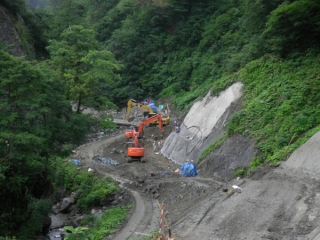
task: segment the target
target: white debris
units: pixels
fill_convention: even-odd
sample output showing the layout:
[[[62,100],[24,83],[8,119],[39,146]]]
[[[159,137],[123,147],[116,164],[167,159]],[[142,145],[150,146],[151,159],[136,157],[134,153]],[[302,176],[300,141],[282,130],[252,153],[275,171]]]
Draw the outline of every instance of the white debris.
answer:
[[[238,186],[237,185],[233,185],[232,187],[236,192],[241,193],[242,189]]]

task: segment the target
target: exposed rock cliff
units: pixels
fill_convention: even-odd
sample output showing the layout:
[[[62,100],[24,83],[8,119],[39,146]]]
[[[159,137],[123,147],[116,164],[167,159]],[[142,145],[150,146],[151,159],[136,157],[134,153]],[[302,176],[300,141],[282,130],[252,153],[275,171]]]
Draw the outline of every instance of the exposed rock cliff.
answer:
[[[21,56],[25,55],[25,54],[21,46],[21,39],[18,33],[17,28],[15,23],[19,24],[24,25],[24,22],[22,18],[18,15],[14,16],[4,7],[0,5],[0,41],[7,45],[10,53],[15,56]]]

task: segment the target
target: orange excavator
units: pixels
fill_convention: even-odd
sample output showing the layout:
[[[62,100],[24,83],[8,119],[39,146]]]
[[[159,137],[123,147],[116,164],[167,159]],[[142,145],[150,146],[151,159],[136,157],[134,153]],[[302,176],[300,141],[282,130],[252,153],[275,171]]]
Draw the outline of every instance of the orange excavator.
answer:
[[[157,121],[159,122],[159,128],[162,133],[163,131],[163,127],[162,116],[161,114],[157,114],[147,119],[140,123],[138,128],[132,127],[135,128],[135,131],[138,132],[138,137],[139,139],[143,137],[143,127],[147,125],[148,124],[153,123]],[[125,136],[128,138],[132,138],[133,134],[133,130],[128,130],[125,132]]]
[[[161,132],[163,132],[162,118],[163,117],[159,114],[152,117],[151,117],[144,121],[140,123],[140,124],[137,130],[133,125],[132,130],[127,130],[125,134],[126,138],[131,138],[131,142],[127,142],[127,157],[128,163],[129,163],[134,160],[138,160],[142,162],[144,162],[143,158],[145,152],[144,148],[139,145],[139,143],[138,139],[141,139],[143,136],[143,127],[146,125],[155,121],[159,121],[159,127]]]

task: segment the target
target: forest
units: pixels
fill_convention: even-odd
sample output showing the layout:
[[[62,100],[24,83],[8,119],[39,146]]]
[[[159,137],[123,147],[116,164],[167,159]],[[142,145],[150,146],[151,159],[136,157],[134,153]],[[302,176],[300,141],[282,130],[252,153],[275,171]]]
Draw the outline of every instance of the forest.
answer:
[[[200,100],[210,89],[213,96],[239,80],[245,85],[242,109],[233,118],[228,127],[228,135],[239,133],[254,137],[261,155],[252,162],[252,168],[265,163],[275,164],[283,159],[320,129],[320,2],[316,0],[217,0],[213,1],[165,0],[2,0],[0,5],[8,9],[13,18],[22,17],[25,24],[17,21],[16,26],[25,55],[22,59],[11,55],[7,44],[0,41],[0,161],[0,200],[9,204],[0,206],[0,236],[30,239],[41,231],[41,224],[32,224],[41,221],[50,209],[48,201],[44,199],[58,183],[66,183],[65,175],[57,163],[70,154],[72,147],[84,143],[85,137],[100,122],[82,113],[83,107],[92,107],[98,110],[115,109],[125,106],[128,99],[170,99],[175,109],[187,110],[195,100]],[[112,122],[104,122],[106,128],[113,127]],[[74,102],[75,110],[71,108],[70,102]],[[53,179],[59,182],[52,184]]]

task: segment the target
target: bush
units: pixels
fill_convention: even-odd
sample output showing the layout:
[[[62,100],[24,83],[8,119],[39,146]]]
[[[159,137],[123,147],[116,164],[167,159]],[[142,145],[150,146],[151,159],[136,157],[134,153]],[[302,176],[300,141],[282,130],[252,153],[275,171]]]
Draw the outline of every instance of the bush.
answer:
[[[77,166],[76,166],[68,159],[56,158],[52,163],[56,170],[56,174],[54,178],[54,186],[57,187],[62,185],[66,187],[67,190],[72,191],[78,191],[79,195],[77,203],[79,207],[83,209],[87,209],[93,206],[98,205],[102,202],[109,196],[110,196],[116,191],[120,189],[119,187],[115,186],[114,182],[110,179],[94,175],[90,172],[78,170]]]

